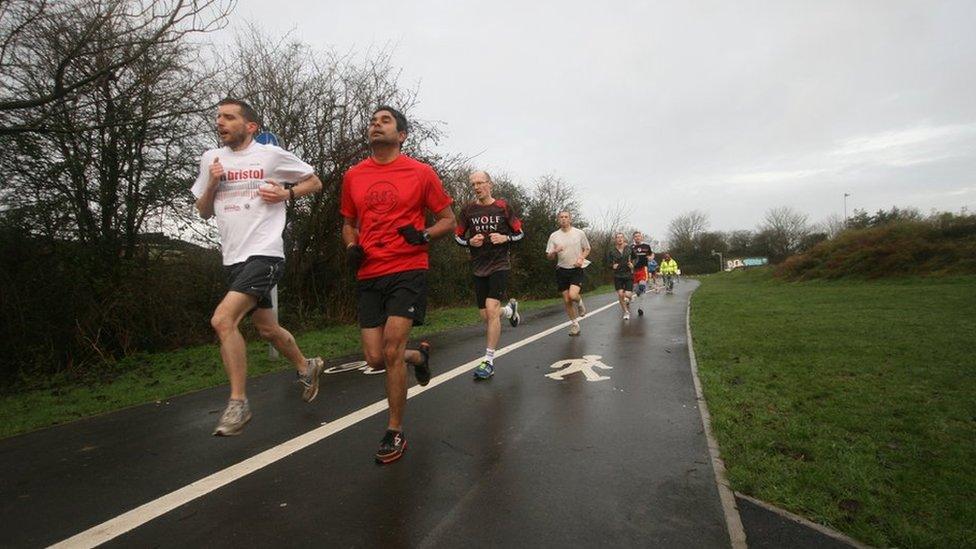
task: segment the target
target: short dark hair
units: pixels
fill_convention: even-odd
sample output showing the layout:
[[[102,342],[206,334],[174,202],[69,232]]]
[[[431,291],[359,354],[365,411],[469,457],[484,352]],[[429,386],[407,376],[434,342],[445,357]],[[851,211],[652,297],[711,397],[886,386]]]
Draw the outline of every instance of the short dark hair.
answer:
[[[218,102],[218,106],[231,105],[236,105],[240,108],[242,116],[246,121],[256,123],[260,127],[261,123],[260,119],[256,111],[251,105],[244,101],[229,97],[227,97]]]
[[[402,132],[409,133],[409,128],[407,120],[403,113],[392,107],[385,105],[381,105],[374,110],[373,115],[381,111],[387,111],[393,116],[396,122],[396,128],[398,132]]]

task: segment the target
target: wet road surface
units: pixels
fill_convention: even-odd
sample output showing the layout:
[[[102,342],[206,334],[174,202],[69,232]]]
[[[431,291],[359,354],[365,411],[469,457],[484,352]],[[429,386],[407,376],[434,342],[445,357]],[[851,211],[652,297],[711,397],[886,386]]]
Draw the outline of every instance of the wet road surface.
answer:
[[[130,514],[126,524],[111,523],[107,542],[107,546],[291,546],[410,547],[499,546],[728,547],[729,539],[696,403],[685,333],[686,302],[696,282],[679,283],[674,296],[652,295],[644,299],[645,316],[622,321],[615,301],[610,294],[585,297],[589,310],[580,337],[568,337],[561,307],[529,315],[517,329],[504,324],[500,347],[510,350],[495,360],[497,374],[488,381],[474,382],[470,371],[485,348],[482,328],[467,328],[432,337],[434,383],[408,400],[405,427],[408,449],[400,461],[381,467],[372,460],[386,423],[383,378],[351,372],[325,376],[319,399],[307,405],[291,371],[249,380],[249,392],[254,418],[239,438],[217,438],[209,436],[227,397],[225,386],[0,441],[0,464],[5,472],[0,492],[0,546],[45,546],[77,535],[263,452],[277,452],[272,460],[211,490],[204,485],[198,495],[157,516]],[[326,429],[332,431],[297,451],[288,449],[294,438]]]

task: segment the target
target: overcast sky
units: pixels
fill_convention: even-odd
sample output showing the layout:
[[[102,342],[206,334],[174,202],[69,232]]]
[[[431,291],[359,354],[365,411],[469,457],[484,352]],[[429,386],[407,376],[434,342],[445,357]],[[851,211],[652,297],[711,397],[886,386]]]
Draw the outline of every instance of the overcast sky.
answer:
[[[592,218],[622,202],[632,207],[631,223],[662,239],[672,216],[695,208],[709,213],[712,229],[754,228],[768,208],[787,205],[809,214],[812,223],[843,212],[845,191],[849,210],[914,206],[925,212],[976,207],[976,2],[815,1],[719,2],[518,2],[241,0],[232,18],[232,30],[251,20],[270,32],[287,33],[315,47],[347,51],[394,44],[393,64],[403,68],[403,84],[420,86],[418,117],[446,122],[442,151],[478,156],[474,163],[490,171],[505,172],[526,186],[547,172],[560,176],[579,190],[586,215]]]

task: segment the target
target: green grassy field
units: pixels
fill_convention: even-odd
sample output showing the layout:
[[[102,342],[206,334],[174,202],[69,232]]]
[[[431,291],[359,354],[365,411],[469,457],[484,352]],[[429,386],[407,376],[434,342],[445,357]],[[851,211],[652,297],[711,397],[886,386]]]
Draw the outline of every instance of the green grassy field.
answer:
[[[692,331],[705,394],[733,489],[769,502],[839,530],[871,545],[907,547],[976,547],[976,276],[868,281],[841,280],[788,283],[773,279],[766,270],[706,276],[692,300]]]
[[[85,380],[69,380],[65,377],[57,377],[37,382],[32,389],[0,395],[0,438],[131,406],[164,399],[180,394],[227,383],[217,345],[201,345],[171,352],[133,355],[116,363],[100,365]],[[359,329],[349,324],[295,335],[300,347],[309,356],[320,355],[327,359],[360,352]],[[428,314],[427,324],[412,331],[412,338],[456,328],[480,323],[477,310],[474,306],[436,309]],[[269,360],[267,343],[253,341],[248,344],[248,368],[249,377],[292,368],[285,360]],[[520,311],[526,312],[561,303],[559,299],[520,301]],[[612,287],[602,286],[587,293],[609,292]]]

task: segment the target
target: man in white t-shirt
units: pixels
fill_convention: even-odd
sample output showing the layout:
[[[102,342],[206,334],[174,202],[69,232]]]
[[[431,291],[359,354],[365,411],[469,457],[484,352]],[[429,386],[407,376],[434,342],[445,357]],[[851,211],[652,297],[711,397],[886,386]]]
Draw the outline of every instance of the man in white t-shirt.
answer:
[[[251,416],[245,390],[247,365],[245,341],[237,326],[249,314],[260,336],[269,342],[295,366],[300,381],[304,386],[303,399],[310,402],[318,394],[318,381],[325,364],[320,357],[307,359],[299,349],[292,334],[279,325],[272,309],[270,293],[281,277],[284,267],[284,251],[282,235],[286,219],[286,201],[319,191],[322,187],[311,166],[277,146],[260,144],[252,139],[259,128],[258,118],[252,107],[243,101],[227,98],[218,103],[216,128],[223,147],[206,151],[201,157],[199,174],[191,190],[196,198],[196,207],[204,220],[215,216],[219,231],[223,261],[228,278],[228,291],[215,309],[211,323],[220,340],[220,352],[231,386],[230,400],[214,432],[218,436],[238,435]]]
[[[571,225],[571,214],[567,211],[561,211],[558,215],[559,230],[552,233],[547,242],[546,252],[548,259],[557,259],[556,272],[557,286],[562,295],[566,311],[571,323],[569,336],[578,336],[581,330],[577,318],[584,316],[586,312],[581,297],[581,291],[584,279],[583,268],[590,263],[586,259],[591,250],[587,237],[583,231]]]

